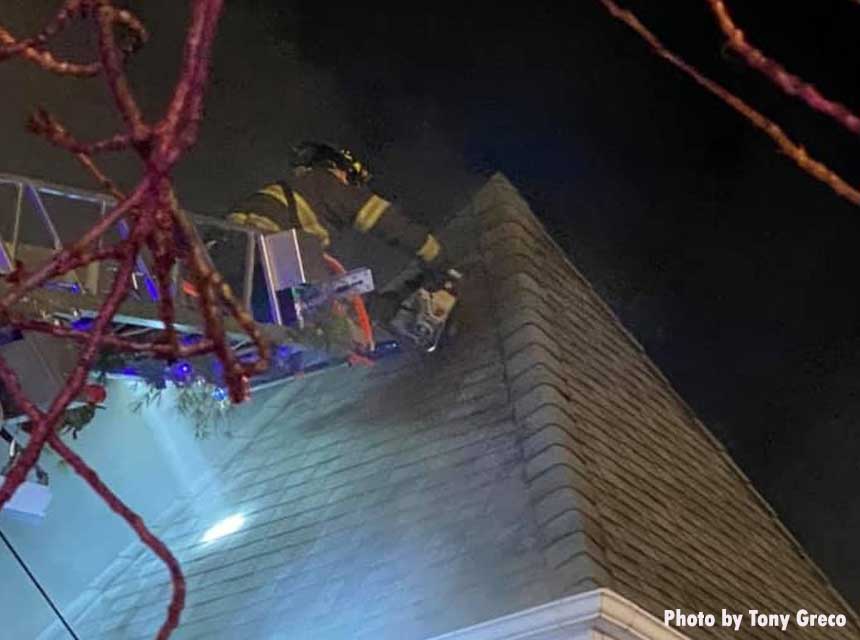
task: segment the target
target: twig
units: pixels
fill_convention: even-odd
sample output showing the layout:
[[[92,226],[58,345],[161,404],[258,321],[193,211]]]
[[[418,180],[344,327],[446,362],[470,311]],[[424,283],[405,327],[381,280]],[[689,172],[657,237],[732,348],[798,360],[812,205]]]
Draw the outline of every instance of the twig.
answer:
[[[224,0],[190,0],[191,15],[178,82],[162,118],[155,123],[146,123],[125,74],[124,62],[149,36],[135,15],[114,6],[112,0],[68,0],[36,36],[19,40],[0,26],[0,60],[15,57],[25,59],[52,73],[75,76],[104,75],[126,129],[97,142],[82,143],[45,110],[37,110],[29,122],[30,129],[54,145],[73,153],[95,180],[118,201],[116,206],[75,242],[29,274],[20,269],[6,279],[13,285],[0,299],[0,317],[22,330],[45,333],[83,344],[77,364],[47,411],[40,410],[27,396],[16,374],[0,356],[0,382],[31,424],[31,437],[0,488],[0,507],[10,498],[34,465],[45,444],[49,443],[134,530],[145,544],[169,567],[173,588],[170,606],[157,638],[166,638],[177,627],[185,596],[185,582],[176,559],[142,522],[55,433],[55,426],[83,386],[100,347],[135,353],[147,353],[166,360],[213,352],[223,363],[230,397],[236,403],[248,398],[248,377],[267,368],[270,347],[248,314],[207,258],[192,225],[180,209],[168,175],[185,150],[194,143],[202,115],[202,104],[214,36]],[[67,272],[105,258],[119,261],[119,270],[89,332],[24,317],[11,311],[12,306],[30,291]],[[151,250],[159,293],[158,313],[165,326],[161,339],[137,342],[111,333],[108,328],[130,289],[131,275],[142,246]],[[178,342],[169,273],[180,262],[202,294],[198,302],[205,324],[205,335],[196,345],[182,346]],[[81,63],[57,60],[46,46],[73,19],[90,20],[98,32],[99,62]],[[98,152],[134,150],[143,162],[145,173],[127,196],[92,158]],[[244,365],[229,346],[222,316],[225,312],[235,318],[259,353],[258,361]],[[97,248],[107,232],[122,219],[132,225],[130,237],[110,248]],[[131,33],[131,41],[119,42],[115,30],[119,24]]]
[[[838,194],[856,205],[860,206],[860,192],[848,183],[843,178],[821,162],[810,157],[804,148],[790,139],[778,125],[717,83],[705,76],[694,67],[666,48],[655,35],[642,24],[634,14],[621,8],[612,0],[600,0],[613,16],[626,24],[639,34],[654,50],[659,55],[686,73],[702,86],[728,104],[771,138],[785,154],[792,158],[799,167],[815,178],[826,184]]]
[[[707,0],[721,29],[728,39],[727,45],[741,56],[750,66],[759,71],[788,94],[800,98],[811,108],[829,116],[853,133],[860,134],[860,118],[843,104],[830,100],[824,96],[812,85],[801,78],[788,72],[782,65],[764,55],[764,53],[747,41],[743,32],[734,22],[725,3],[721,0]]]

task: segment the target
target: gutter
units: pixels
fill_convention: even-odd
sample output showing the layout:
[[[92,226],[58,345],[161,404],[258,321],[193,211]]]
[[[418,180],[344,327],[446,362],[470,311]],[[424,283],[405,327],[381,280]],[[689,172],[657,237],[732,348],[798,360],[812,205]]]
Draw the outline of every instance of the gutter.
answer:
[[[429,640],[586,640],[603,637],[613,640],[690,640],[686,636],[665,625],[657,618],[640,607],[610,590],[601,588],[585,593],[567,597],[542,605],[436,637]],[[605,635],[594,635],[599,632]]]

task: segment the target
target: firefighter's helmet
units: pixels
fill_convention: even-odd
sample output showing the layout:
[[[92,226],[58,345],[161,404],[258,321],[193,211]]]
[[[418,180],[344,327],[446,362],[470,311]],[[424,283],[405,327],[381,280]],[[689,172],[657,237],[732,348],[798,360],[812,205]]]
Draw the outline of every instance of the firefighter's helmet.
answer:
[[[352,152],[347,149],[339,149],[332,145],[316,142],[303,142],[292,148],[293,154],[292,165],[298,167],[320,167],[334,169],[340,169],[346,172],[348,181],[352,184],[366,184],[370,179],[370,174],[365,165],[356,158]]]

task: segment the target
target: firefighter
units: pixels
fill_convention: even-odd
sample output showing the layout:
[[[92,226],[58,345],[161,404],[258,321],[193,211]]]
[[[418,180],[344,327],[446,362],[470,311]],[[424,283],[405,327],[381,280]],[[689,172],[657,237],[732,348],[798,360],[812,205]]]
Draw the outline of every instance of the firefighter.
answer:
[[[410,257],[418,257],[426,275],[436,283],[451,275],[458,278],[445,249],[429,230],[406,217],[398,206],[374,193],[368,186],[370,175],[366,167],[347,150],[316,142],[305,142],[294,148],[293,171],[287,178],[267,185],[234,207],[228,219],[237,224],[252,226],[264,232],[272,233],[292,228],[300,228],[317,238],[325,251],[331,246],[331,231],[352,227],[361,233],[371,234],[400,249]],[[380,322],[386,323],[393,317],[402,302],[421,282],[413,280],[394,292],[369,296],[368,304],[371,315]]]

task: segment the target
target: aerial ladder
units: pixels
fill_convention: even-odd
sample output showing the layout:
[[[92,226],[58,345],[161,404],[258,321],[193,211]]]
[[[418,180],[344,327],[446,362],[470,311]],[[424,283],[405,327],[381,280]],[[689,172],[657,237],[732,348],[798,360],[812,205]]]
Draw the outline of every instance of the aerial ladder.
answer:
[[[270,368],[250,380],[252,390],[285,382],[297,376],[353,362],[357,352],[370,361],[400,350],[397,339],[375,340],[368,319],[350,311],[357,297],[374,290],[373,274],[366,268],[346,270],[324,252],[315,238],[296,228],[270,235],[222,220],[182,211],[191,220],[211,262],[250,311],[264,336],[273,345]],[[20,263],[27,271],[47,261],[109,212],[117,202],[107,194],[0,173],[0,276],[9,275]],[[116,263],[102,260],[72,271],[27,294],[12,308],[18,314],[84,330],[93,322],[110,287]],[[0,325],[0,352],[18,374],[29,396],[43,408],[53,399],[76,362],[77,349],[73,342],[34,332],[23,333]],[[124,358],[107,352],[96,365],[101,376],[147,381],[158,386],[190,376],[201,377],[216,387],[223,384],[220,362],[211,354],[171,363],[149,357]],[[116,335],[152,340],[165,330],[158,312],[158,292],[147,252],[140,253],[133,276],[131,294],[115,315],[112,330]],[[175,327],[183,344],[192,344],[203,336],[203,320],[196,303],[196,292],[185,278],[181,266],[175,264],[171,285],[175,308]],[[256,347],[234,319],[225,315],[224,322],[230,345],[242,360],[257,358]],[[122,219],[99,242],[116,242],[129,235],[129,223]],[[7,424],[24,419],[0,389]],[[0,295],[14,285],[0,278]]]

